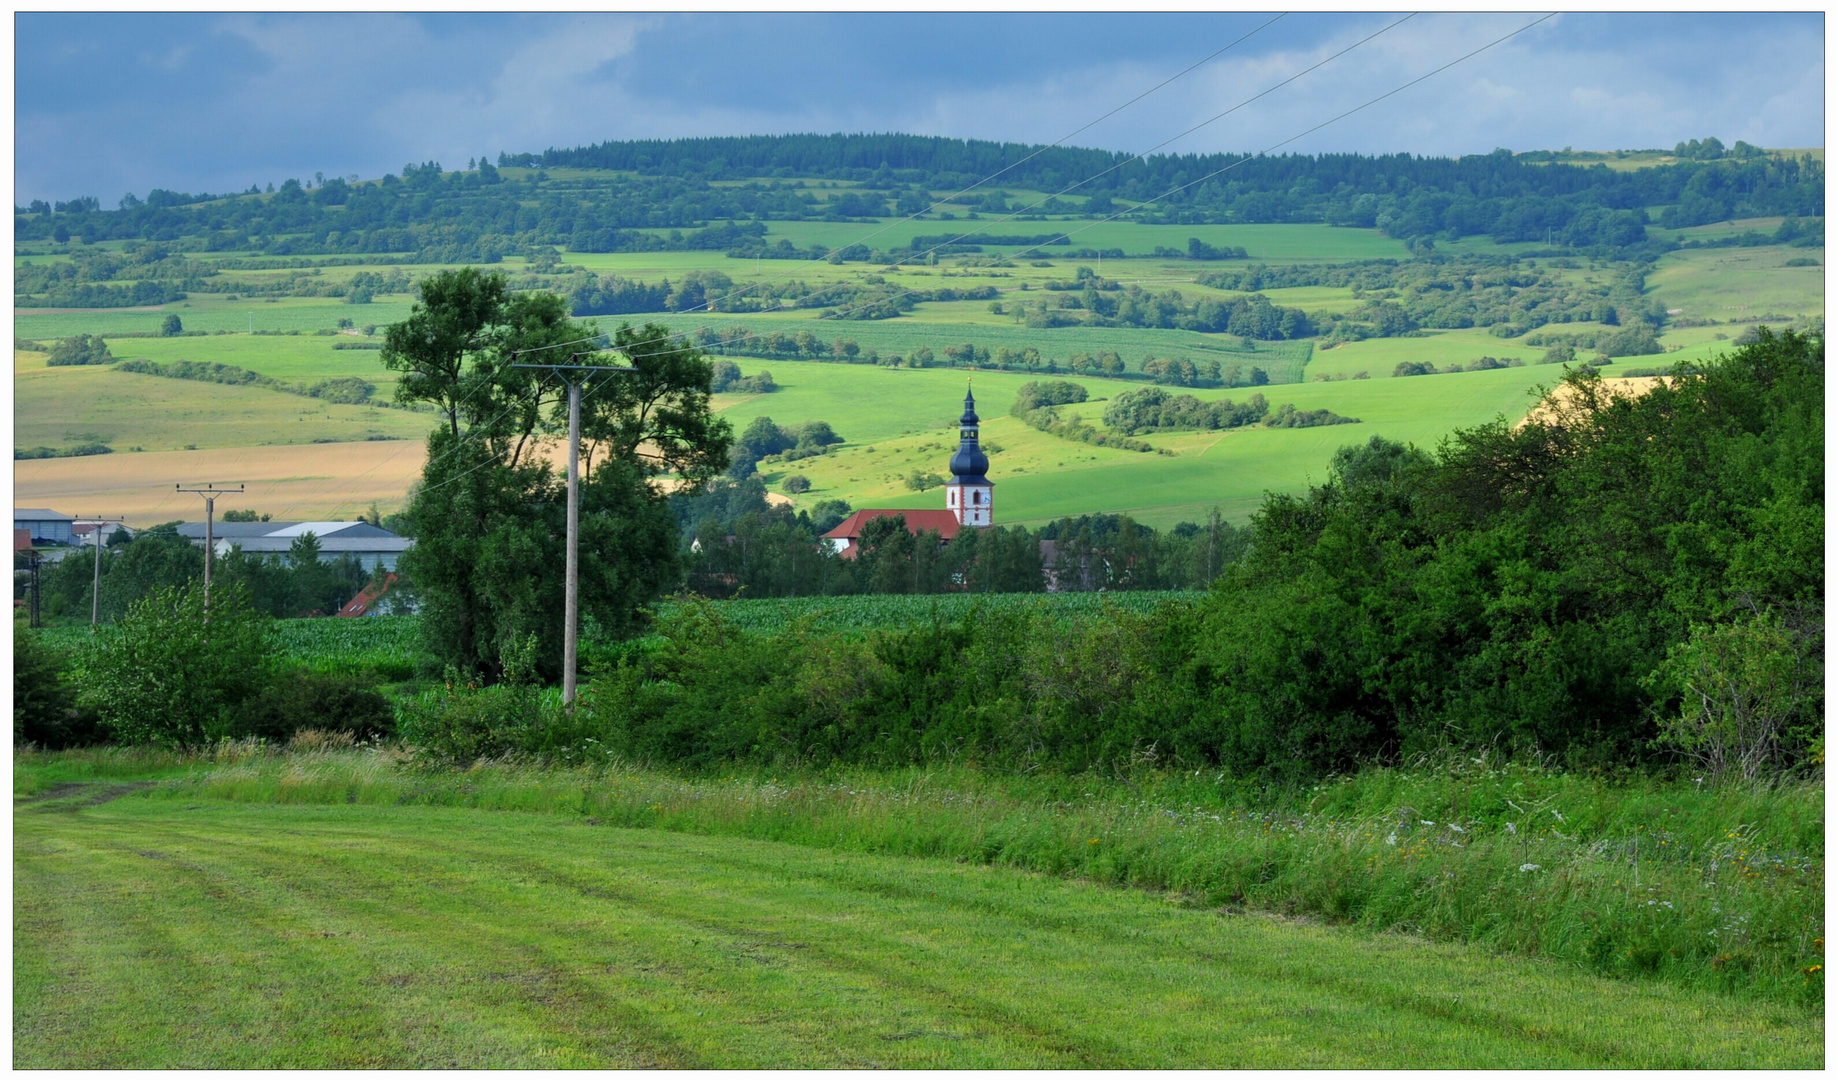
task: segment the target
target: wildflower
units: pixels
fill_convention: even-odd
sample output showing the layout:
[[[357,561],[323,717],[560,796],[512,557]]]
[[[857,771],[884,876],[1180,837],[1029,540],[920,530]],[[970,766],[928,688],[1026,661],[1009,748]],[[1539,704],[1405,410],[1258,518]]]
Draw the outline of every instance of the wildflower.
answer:
[[[1090,845],[1096,845],[1100,843],[1099,838],[1092,837],[1088,841]]]
[[[1540,864],[1526,863],[1519,867],[1520,873],[1538,871],[1542,868]]]

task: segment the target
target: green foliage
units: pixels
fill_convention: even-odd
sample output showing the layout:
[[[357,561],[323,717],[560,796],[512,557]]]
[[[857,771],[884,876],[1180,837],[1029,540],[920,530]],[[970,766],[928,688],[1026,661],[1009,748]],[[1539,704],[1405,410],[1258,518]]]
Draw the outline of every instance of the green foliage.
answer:
[[[1267,399],[1260,393],[1252,394],[1242,405],[1226,399],[1204,403],[1192,395],[1172,395],[1158,387],[1120,392],[1105,408],[1103,419],[1108,427],[1124,434],[1133,434],[1140,431],[1178,430],[1216,430],[1248,426],[1263,421],[1268,414]]]
[[[1776,775],[1793,763],[1822,756],[1823,729],[1822,656],[1811,647],[1823,636],[1790,631],[1771,613],[1718,625],[1692,624],[1688,639],[1672,646],[1647,683],[1664,696],[1680,700],[1679,712],[1661,716],[1659,741],[1686,755],[1711,783],[1736,778],[1749,783]]]
[[[394,732],[394,712],[388,699],[372,686],[350,675],[319,673],[297,668],[275,673],[258,692],[239,709],[234,735],[259,737],[284,744],[298,731],[312,729],[350,733],[359,740],[389,735]]]
[[[1011,410],[1012,415],[1021,416],[1041,407],[1080,403],[1088,400],[1088,392],[1084,386],[1061,380],[1052,380],[1043,382],[1029,382],[1022,385],[1017,391]]]
[[[98,742],[102,733],[93,712],[77,708],[75,691],[68,679],[70,663],[67,651],[48,643],[42,633],[14,624],[13,658],[14,662],[13,735],[14,744],[29,744],[52,750]]]
[[[138,601],[83,654],[74,680],[84,705],[94,708],[117,741],[175,746],[195,745],[233,733],[238,708],[262,688],[270,658],[269,619],[252,609],[245,589],[217,586],[207,612],[201,587],[160,588]]]
[[[491,682],[503,675],[503,652],[532,637],[539,643],[539,670],[550,679],[559,673],[565,581],[566,483],[545,464],[510,467],[500,462],[482,440],[456,441],[441,427],[429,437],[429,467],[407,510],[416,545],[402,556],[400,568],[415,584],[422,607],[421,626],[427,648],[440,662]],[[677,575],[674,524],[667,505],[630,461],[616,458],[601,463],[583,479],[580,491],[580,610],[612,636],[629,636],[642,626],[641,608],[664,591]]]
[[[1632,400],[1609,394],[1591,370],[1572,373],[1556,414],[1515,430],[1502,423],[1460,433],[1431,456],[1379,440],[1337,455],[1332,480],[1303,498],[1273,496],[1255,520],[1256,544],[1205,603],[1206,632],[1185,677],[1208,689],[1206,709],[1226,735],[1217,752],[1235,770],[1317,775],[1363,759],[1448,744],[1534,747],[1592,767],[1655,757],[1654,696],[1640,685],[1697,621],[1721,620],[1742,609],[1777,610],[1807,624],[1821,607],[1822,451],[1822,342],[1789,336],[1765,339],[1725,361]]]
[[[85,334],[79,334],[60,341],[53,347],[46,361],[46,365],[51,367],[64,366],[105,365],[116,361],[102,337]]]
[[[175,336],[183,333],[182,321],[179,315],[175,313],[166,315],[162,321],[160,330],[161,336]]]

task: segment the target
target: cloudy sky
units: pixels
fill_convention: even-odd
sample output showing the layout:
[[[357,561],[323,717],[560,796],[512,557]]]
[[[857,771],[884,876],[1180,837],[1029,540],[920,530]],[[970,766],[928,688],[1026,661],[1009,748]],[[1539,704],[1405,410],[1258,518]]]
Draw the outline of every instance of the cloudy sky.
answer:
[[[1039,143],[1056,141],[1266,22],[1267,14],[1154,15],[276,15],[21,14],[16,16],[16,202],[95,195],[110,207],[126,192],[236,190],[316,173],[373,177],[422,159],[463,167],[467,158],[634,137],[883,130]],[[1284,149],[1461,154],[1495,149],[1664,147],[1707,134],[1772,147],[1823,146],[1823,15],[1562,15]],[[1527,24],[1534,15],[1421,14],[1386,30],[1401,15],[1290,14],[1147,98],[1070,139],[1071,144],[1143,152],[1383,29],[1383,33],[1294,82],[1167,146],[1166,151],[1264,150]]]

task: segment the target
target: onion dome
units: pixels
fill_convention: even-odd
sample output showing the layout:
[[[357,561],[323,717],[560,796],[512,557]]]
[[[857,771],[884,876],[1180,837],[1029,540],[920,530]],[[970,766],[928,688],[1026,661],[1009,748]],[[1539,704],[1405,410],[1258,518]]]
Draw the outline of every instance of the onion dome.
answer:
[[[989,463],[979,444],[979,419],[975,411],[973,394],[967,394],[963,414],[960,420],[960,447],[950,461],[949,468],[954,477],[960,480],[979,480],[987,475]]]

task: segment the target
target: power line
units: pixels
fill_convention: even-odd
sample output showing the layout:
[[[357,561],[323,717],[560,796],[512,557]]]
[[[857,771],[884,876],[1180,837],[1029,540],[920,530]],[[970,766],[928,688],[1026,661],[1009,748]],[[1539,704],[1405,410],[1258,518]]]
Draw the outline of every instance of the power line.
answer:
[[[1425,74],[1410,80],[1351,109],[1347,110],[1296,135],[1272,144],[1266,148],[1198,178],[1162,192],[1132,208],[1118,211],[1104,218],[1089,222],[1077,229],[1058,234],[1044,244],[1023,249],[1015,254],[1023,254],[1028,251],[1038,252],[1058,239],[1068,239],[1092,228],[1138,211],[1141,207],[1155,203],[1231,171],[1258,157],[1296,141],[1412,87],[1508,40],[1554,17],[1558,13],[1552,12],[1459,57]],[[835,314],[846,314],[908,295],[919,290],[912,288],[887,296],[880,297],[871,302],[846,309]],[[1334,59],[1378,35],[1374,34],[1327,59]],[[816,319],[787,325],[794,326],[829,320]],[[996,224],[1010,219],[1023,210],[991,223]],[[748,333],[747,338],[759,338],[759,333]],[[1377,32],[1382,33],[1398,24],[1394,23]],[[1316,64],[1310,71],[1322,65]],[[670,337],[682,336],[674,334]]]
[[[1131,156],[1101,172],[1070,185],[1033,204],[1010,212],[1004,216],[993,220],[979,226],[977,230],[958,234],[910,257],[914,260],[934,253],[960,241],[978,231],[984,230],[993,225],[997,225],[1011,221],[1023,214],[1042,205],[1059,196],[1066,194],[1137,161],[1143,160],[1150,154],[1241,109],[1328,64],[1338,59],[1414,17],[1416,13],[1411,13],[1400,18],[1317,62],[1246,99],[1171,137],[1140,153]],[[795,271],[795,269],[762,282],[757,282],[747,288],[726,295],[731,296],[743,295],[748,289],[782,279]],[[843,281],[819,290],[812,295],[820,296],[824,293],[848,286],[853,282]],[[868,238],[879,235],[898,224],[902,224],[920,215],[913,216],[887,226],[875,233],[869,234]],[[1093,224],[1100,224],[1133,211],[1127,209]],[[712,309],[712,305],[718,301],[712,300],[689,310],[691,312],[705,308]],[[877,300],[851,310],[858,310],[862,307],[872,306],[876,303],[886,302],[887,297],[883,297]],[[893,298],[907,295],[917,290],[909,289],[897,294]],[[1165,197],[1172,192],[1155,197],[1151,202]],[[712,328],[711,324],[707,324],[703,327],[697,329]],[[1270,24],[1266,23],[1256,29],[1260,30]],[[1243,38],[1238,39],[1240,42],[1251,35],[1246,34]],[[806,323],[823,320],[805,320]],[[798,264],[801,266],[808,265],[808,262]],[[933,208],[942,203],[933,203]],[[907,258],[903,258],[898,261],[905,262]],[[1232,42],[1233,46],[1239,42]],[[1190,66],[1187,71],[1193,70]],[[1220,53],[1226,50],[1220,49]],[[795,323],[790,325],[801,325]],[[1140,100],[1139,96],[1136,100]]]
[[[1517,36],[1554,17],[1557,13],[1553,12],[1540,17],[1513,31],[1483,45],[1447,63],[1390,90],[1309,128],[1296,135],[1289,137],[1196,179],[1169,189],[1160,193],[1130,209],[1119,211],[1104,218],[1089,222],[1077,229],[1058,234],[1054,239],[1067,239],[1096,226],[1107,223],[1127,214],[1136,212],[1143,206],[1150,205],[1215,178],[1240,166],[1257,157],[1262,156],[1296,141],[1398,94],[1512,38]],[[1413,17],[1415,12],[1395,21],[1296,74],[1255,95],[1159,144],[1149,150],[1135,156],[1106,171],[1065,189],[1061,193],[1067,192],[1145,156],[1149,153],[1240,109],[1253,102],[1343,56]],[[780,333],[789,328],[827,321],[836,321],[836,316],[843,315],[908,295],[919,290],[910,287],[889,297],[880,297],[870,302],[862,304],[833,313],[826,318],[815,318],[789,324],[774,331]],[[670,333],[662,337],[631,344],[639,346],[658,344],[688,337],[694,331]],[[435,490],[464,477],[491,462],[487,461],[473,467],[455,477],[451,477],[432,488],[422,490]],[[989,224],[998,224],[1012,219],[1025,211],[1023,208]],[[626,355],[633,360],[659,353],[635,354],[626,349]],[[749,332],[745,337],[734,340],[758,339],[761,335],[755,332]],[[596,337],[581,339],[581,341],[596,341],[606,335],[597,335]],[[1042,244],[1021,251],[1038,251]],[[469,430],[464,438],[470,438],[477,426]],[[455,451],[460,447],[457,443],[448,453]],[[511,410],[507,408],[499,417],[507,414]],[[711,325],[697,329],[712,329]],[[944,244],[929,250],[935,251]],[[558,346],[546,346],[552,348]]]
[[[1286,16],[1285,12],[1276,15],[1219,49],[1106,113],[995,172],[978,180],[953,194],[928,204],[924,209],[887,224],[855,240],[854,244],[864,243],[901,225],[921,218],[928,213],[986,184],[1128,108],[1242,43]],[[780,281],[815,263],[824,261],[824,257],[804,260],[778,275],[755,282],[728,296],[738,296],[759,287]],[[712,310],[713,300],[689,309],[686,313],[704,309]]]

